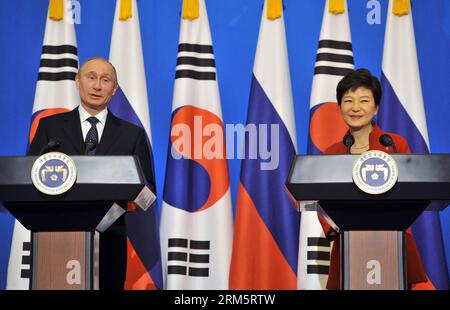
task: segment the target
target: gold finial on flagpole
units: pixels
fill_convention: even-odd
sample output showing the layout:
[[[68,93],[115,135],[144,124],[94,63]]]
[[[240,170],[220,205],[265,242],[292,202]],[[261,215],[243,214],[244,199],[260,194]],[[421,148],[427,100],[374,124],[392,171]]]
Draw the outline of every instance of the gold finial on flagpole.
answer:
[[[410,0],[394,0],[392,9],[392,13],[395,15],[400,16],[407,15],[409,14],[411,9],[411,5]]]
[[[337,14],[341,14],[345,12],[345,5],[344,0],[329,0],[329,7],[328,9],[330,13],[337,15]]]
[[[274,20],[281,17],[282,11],[282,0],[267,0],[267,18],[271,20]]]
[[[64,15],[64,5],[63,0],[50,0],[49,9],[49,18],[53,19],[51,20],[59,21],[63,19]]]
[[[124,21],[128,19],[128,18],[132,18],[132,0],[120,0],[120,5],[119,20]]]
[[[199,0],[183,0],[182,14],[182,18],[184,19],[193,20],[198,18],[199,16]]]

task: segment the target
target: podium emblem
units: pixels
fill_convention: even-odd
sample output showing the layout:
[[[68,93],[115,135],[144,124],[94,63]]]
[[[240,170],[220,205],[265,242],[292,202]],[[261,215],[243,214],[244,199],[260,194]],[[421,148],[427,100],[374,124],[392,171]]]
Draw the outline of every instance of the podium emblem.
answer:
[[[368,151],[368,152],[361,154],[354,164],[352,174],[353,180],[357,187],[366,193],[375,195],[384,193],[390,190],[395,184],[398,178],[398,167],[393,157],[386,153],[381,151]]]
[[[77,175],[75,163],[68,155],[60,152],[49,152],[37,158],[33,165],[31,173],[32,184],[41,192],[48,195],[59,195],[68,191],[75,183]]]

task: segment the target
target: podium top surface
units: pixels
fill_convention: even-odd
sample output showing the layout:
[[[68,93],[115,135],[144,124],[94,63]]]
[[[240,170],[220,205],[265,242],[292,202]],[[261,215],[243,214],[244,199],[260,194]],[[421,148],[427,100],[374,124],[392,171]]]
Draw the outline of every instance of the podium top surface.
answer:
[[[33,164],[37,157],[35,156],[26,156],[22,157],[0,157],[0,202],[67,202],[100,201],[124,201],[133,200],[146,183],[137,157],[133,156],[71,156],[75,164],[77,171],[77,177],[76,182],[70,190],[62,195],[54,196],[44,195],[37,190],[32,183],[31,176],[31,172]]]
[[[433,154],[429,155],[407,154],[392,155],[398,166],[398,180],[392,189],[386,193],[379,195],[370,195],[363,192],[353,183],[352,170],[354,163],[361,155],[314,155],[296,156],[292,164],[291,169],[286,181],[286,186],[297,200],[350,200],[354,201],[361,200],[442,200],[446,201],[450,200],[450,154]]]

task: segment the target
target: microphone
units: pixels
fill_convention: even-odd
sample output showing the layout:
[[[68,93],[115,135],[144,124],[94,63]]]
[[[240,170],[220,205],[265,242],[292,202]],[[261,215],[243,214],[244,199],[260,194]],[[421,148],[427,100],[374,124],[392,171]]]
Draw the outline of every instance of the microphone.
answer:
[[[89,155],[89,152],[93,151],[96,148],[97,144],[95,140],[91,139],[90,139],[86,141],[86,146],[85,155]]]
[[[61,143],[59,140],[52,138],[48,143],[41,148],[38,154],[38,156],[40,156],[45,153],[53,151],[58,148],[61,144]]]
[[[387,134],[384,134],[380,136],[379,140],[382,145],[387,147],[391,146],[393,149],[394,153],[398,153],[394,142],[391,136]]]
[[[355,141],[353,136],[352,136],[350,132],[347,132],[344,137],[342,143],[346,146],[347,150],[347,154],[350,154],[350,150]]]

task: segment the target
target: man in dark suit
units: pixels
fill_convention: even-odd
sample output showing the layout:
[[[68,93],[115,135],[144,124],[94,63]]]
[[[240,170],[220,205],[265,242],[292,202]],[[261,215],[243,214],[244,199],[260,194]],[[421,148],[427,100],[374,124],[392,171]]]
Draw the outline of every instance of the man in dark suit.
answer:
[[[115,68],[105,59],[97,57],[85,62],[81,67],[76,77],[76,84],[79,91],[81,102],[80,106],[69,112],[46,117],[41,119],[35,135],[29,149],[28,155],[37,155],[53,139],[61,143],[55,151],[62,152],[69,155],[137,155],[146,178],[152,191],[155,189],[152,170],[152,166],[145,131],[141,128],[114,116],[107,108],[108,104],[118,87],[116,72]],[[99,281],[100,289],[123,289],[125,280],[126,268],[126,232],[124,219],[122,217],[106,231],[100,235]]]

